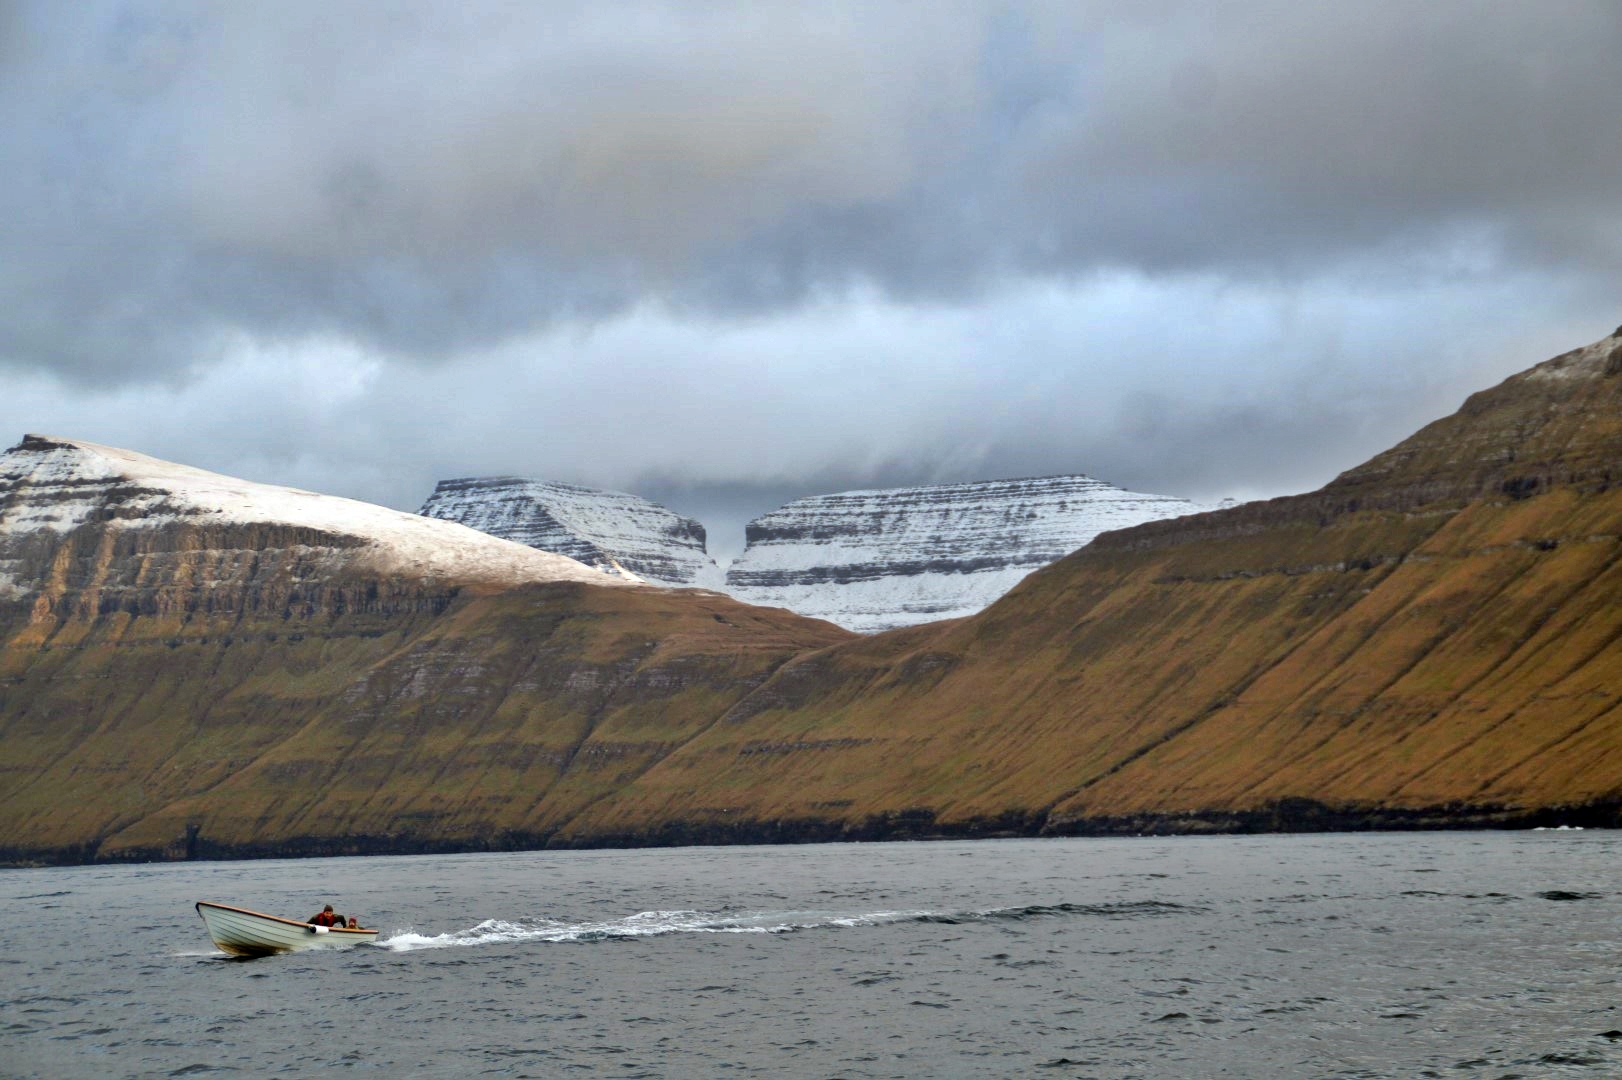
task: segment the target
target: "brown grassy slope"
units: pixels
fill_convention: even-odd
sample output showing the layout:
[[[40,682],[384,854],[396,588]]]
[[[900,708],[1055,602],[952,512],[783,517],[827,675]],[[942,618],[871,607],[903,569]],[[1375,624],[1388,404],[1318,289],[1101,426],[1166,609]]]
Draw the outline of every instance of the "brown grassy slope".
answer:
[[[271,840],[314,844],[315,848],[431,846],[536,845],[589,804],[615,791],[702,731],[790,655],[850,636],[842,630],[773,609],[752,608],[713,594],[560,585],[531,587],[460,604],[431,629],[360,673],[334,702],[312,712],[300,727],[213,789],[178,800],[109,838],[109,846],[149,847],[193,821],[219,850],[254,850]]]
[[[1302,797],[1348,808],[1548,807],[1622,799],[1622,723],[1619,719],[1622,501],[1622,335],[1514,377],[1318,492],[1114,533],[1033,576],[981,616],[859,639],[825,624],[702,594],[555,584],[491,593],[450,583],[346,578],[322,537],[182,528],[125,533],[98,525],[22,538],[12,559],[43,587],[26,602],[0,600],[0,846],[14,858],[170,853],[193,824],[201,854],[398,850],[760,835],[775,822],[817,822],[823,836],[844,828],[1062,828],[1109,819],[1178,826]]]
[[[827,624],[706,594],[559,583],[493,593],[442,582],[310,581],[300,577],[295,547],[254,549],[255,538],[182,528],[165,538],[119,536],[88,526],[71,533],[43,561],[56,569],[47,589],[26,603],[0,609],[0,846],[14,858],[124,855],[170,849],[197,824],[201,851],[256,853],[372,847],[472,847],[541,835],[700,731],[789,656],[851,636]]]
[[[1163,821],[1261,808],[1285,798],[1308,798],[1339,807],[1561,806],[1622,798],[1622,573],[1616,565],[1622,515],[1622,405],[1622,335],[1515,376],[1316,493],[1120,531],[1038,573],[980,616],[858,640],[788,664],[722,721],[566,828],[575,837],[656,833],[679,821],[723,829],[727,823],[817,819],[852,826],[874,816],[905,814],[946,825],[1005,820],[1063,828],[1072,822],[1141,814]]]

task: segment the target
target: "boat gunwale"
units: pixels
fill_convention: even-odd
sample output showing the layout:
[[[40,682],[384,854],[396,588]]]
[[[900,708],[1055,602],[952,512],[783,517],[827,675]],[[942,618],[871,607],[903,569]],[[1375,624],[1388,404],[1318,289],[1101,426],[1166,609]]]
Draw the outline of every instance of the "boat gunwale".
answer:
[[[204,907],[243,914],[267,920],[308,931],[317,929],[315,924],[297,921],[236,906],[198,900],[194,905],[200,916]],[[326,928],[329,933],[375,937],[379,933],[378,929],[352,928],[331,926]]]

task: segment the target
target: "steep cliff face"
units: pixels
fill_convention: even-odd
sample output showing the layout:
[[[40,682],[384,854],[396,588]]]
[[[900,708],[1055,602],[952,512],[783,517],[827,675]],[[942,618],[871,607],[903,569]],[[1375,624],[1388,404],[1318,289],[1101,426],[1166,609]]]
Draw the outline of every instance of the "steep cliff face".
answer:
[[[462,561],[316,515],[209,512],[221,501],[130,464],[51,477],[16,462],[87,447],[38,439],[4,458],[0,554],[0,858],[108,858],[815,838],[1622,821],[1622,333],[1513,377],[1317,492],[1114,531],[1029,576],[979,615],[865,636],[707,592],[620,586],[584,567],[564,581],[543,554],[493,540]]]
[[[596,569],[665,585],[714,588],[721,585],[722,573],[706,552],[706,532],[701,524],[634,495],[560,483],[507,477],[442,480],[419,512],[426,517],[451,521],[538,549],[563,555]]]
[[[1129,492],[1085,476],[1053,477],[842,493],[798,499],[748,525],[746,551],[726,572],[726,591],[745,602],[783,607],[864,633],[974,614],[1005,593],[1029,572],[1085,545],[1101,532],[1205,509],[1182,499]]]
[[[567,559],[444,522],[294,490],[252,484],[93,444],[30,436],[0,462],[0,858],[115,858],[186,852],[212,854],[456,848],[531,844],[707,726],[789,656],[847,636],[829,625],[747,607],[720,596],[640,588]]]
[[[1116,531],[1031,576],[979,616],[855,641],[788,664],[708,732],[569,827],[581,834],[771,834],[787,821],[824,836],[864,832],[1121,831],[1588,820],[1616,824],[1622,797],[1622,331],[1514,377],[1317,492]],[[725,815],[697,816],[679,794],[700,784],[729,794]]]

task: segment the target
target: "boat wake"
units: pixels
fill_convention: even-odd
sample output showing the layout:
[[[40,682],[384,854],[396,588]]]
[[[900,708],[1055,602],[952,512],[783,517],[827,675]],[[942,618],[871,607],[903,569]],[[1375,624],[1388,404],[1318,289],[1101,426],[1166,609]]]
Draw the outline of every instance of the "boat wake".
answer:
[[[632,939],[686,933],[776,934],[827,926],[853,926],[912,920],[928,915],[924,912],[879,912],[849,915],[779,912],[741,913],[712,913],[697,911],[646,911],[618,919],[599,922],[571,923],[546,919],[486,920],[469,929],[429,936],[406,930],[377,943],[394,951],[524,942],[566,943]]]
[[[488,919],[468,929],[428,936],[406,928],[376,942],[378,946],[398,952],[431,949],[530,942],[553,943],[583,943],[644,938],[689,933],[746,934],[781,934],[815,929],[867,927],[901,923],[957,924],[1083,915],[1112,919],[1201,912],[1201,908],[1156,901],[1142,901],[1110,904],[1076,904],[1030,905],[965,912],[905,911],[843,912],[809,911],[747,912],[647,911],[612,920],[580,923],[538,918]]]

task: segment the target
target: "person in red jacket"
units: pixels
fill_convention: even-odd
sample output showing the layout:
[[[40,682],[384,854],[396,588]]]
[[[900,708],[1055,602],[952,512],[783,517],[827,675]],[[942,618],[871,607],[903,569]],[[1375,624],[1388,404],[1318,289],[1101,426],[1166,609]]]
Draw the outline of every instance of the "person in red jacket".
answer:
[[[320,913],[312,916],[307,920],[307,924],[328,927],[343,925],[342,918],[335,913],[332,904],[326,904]]]

